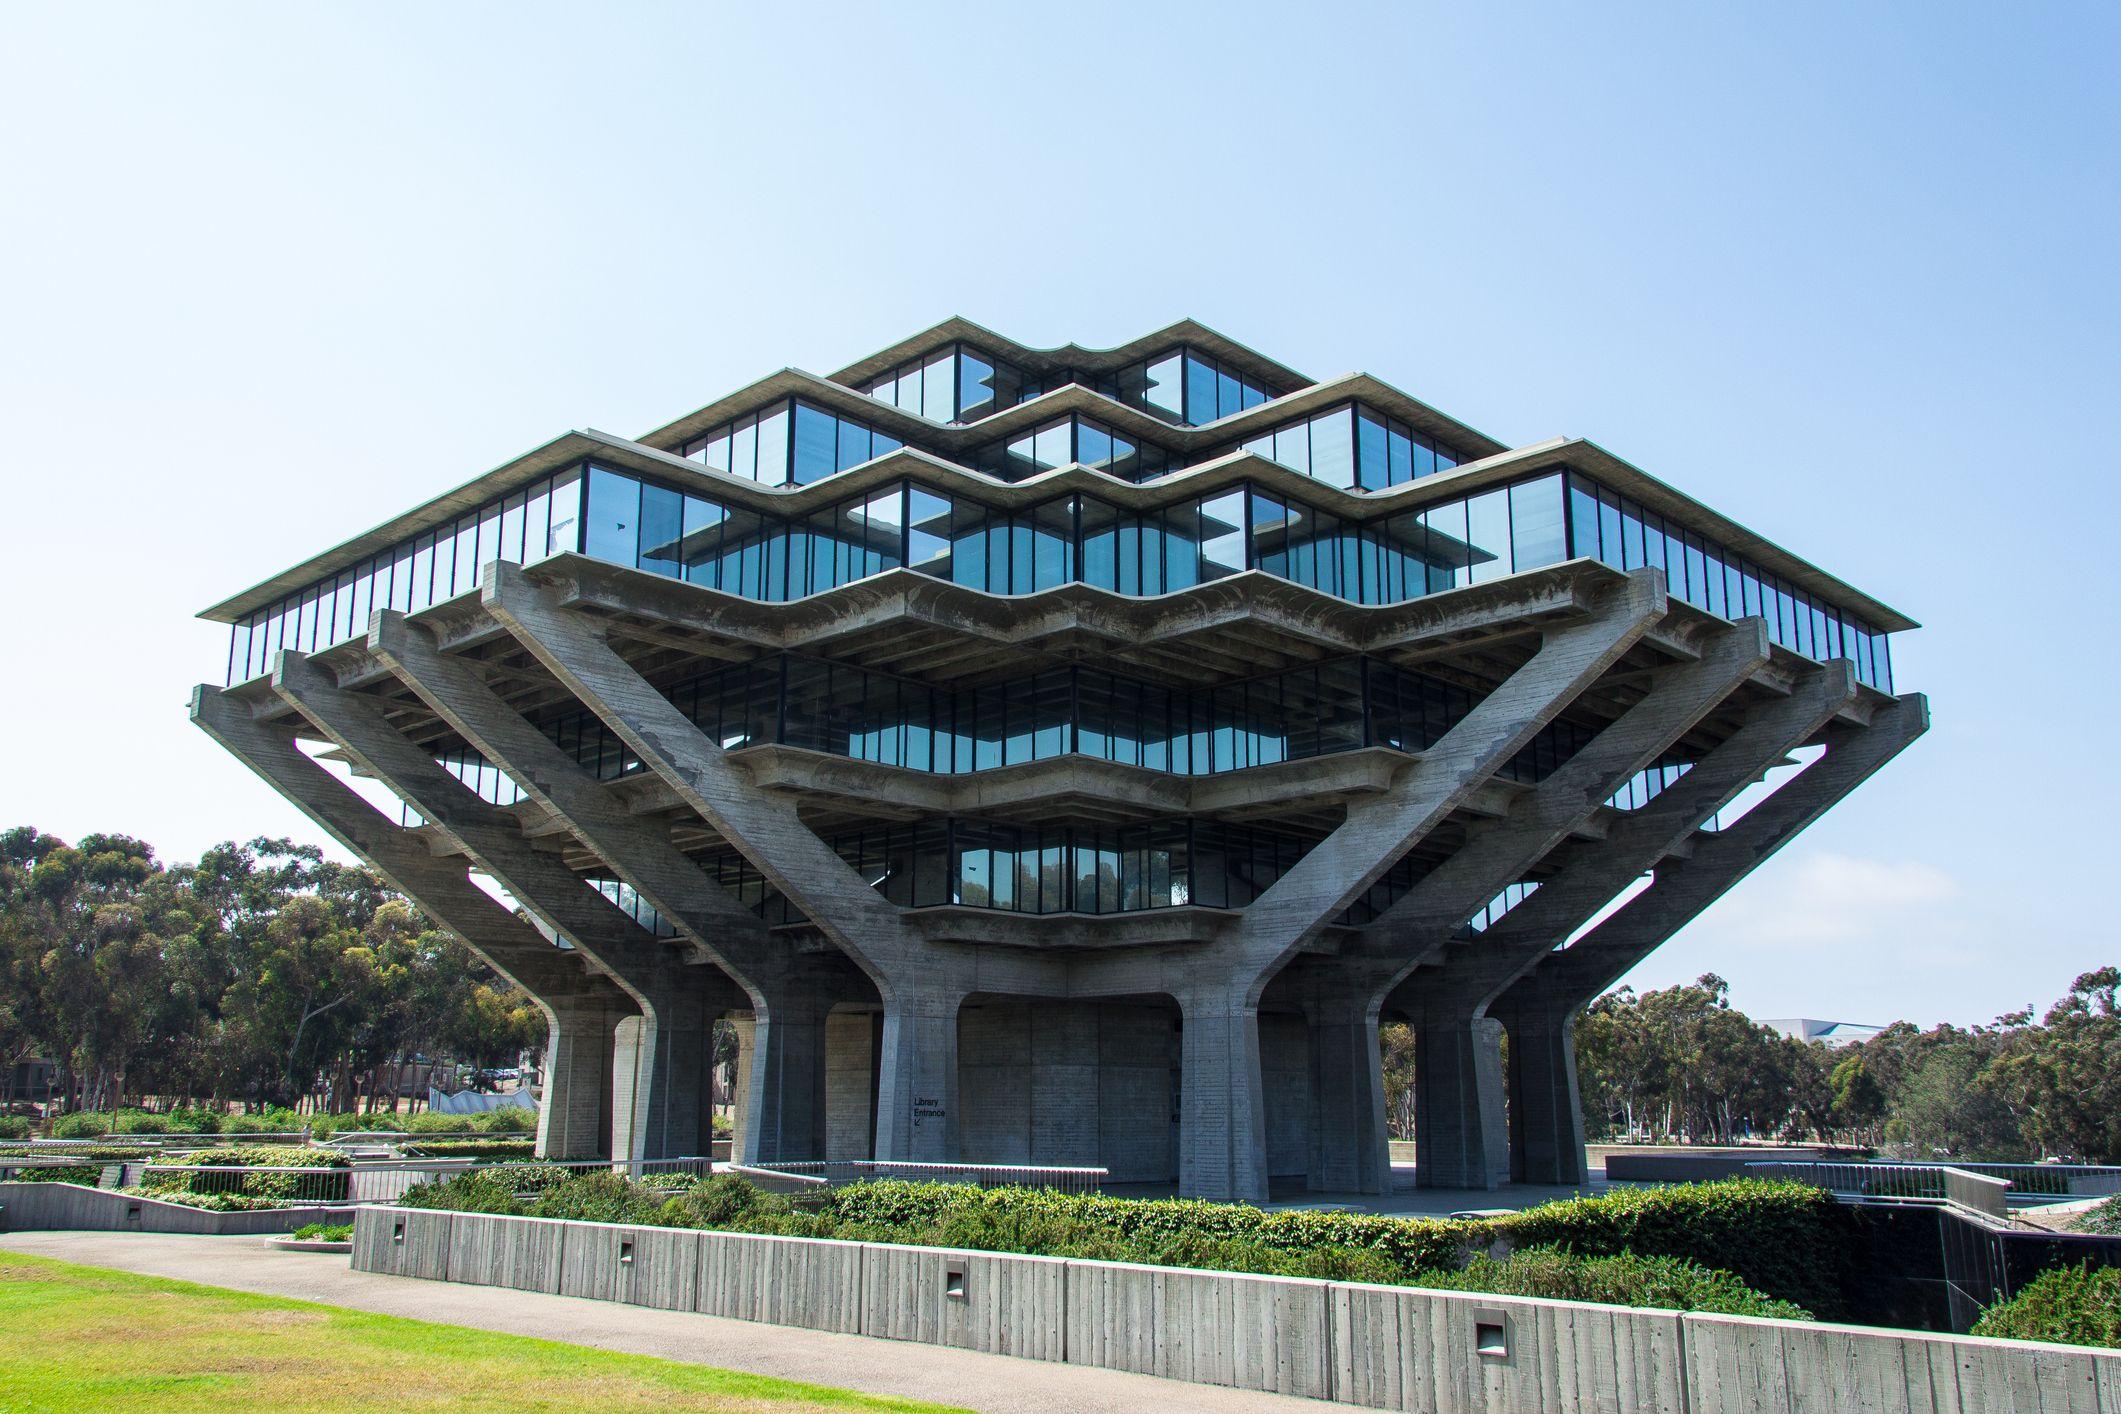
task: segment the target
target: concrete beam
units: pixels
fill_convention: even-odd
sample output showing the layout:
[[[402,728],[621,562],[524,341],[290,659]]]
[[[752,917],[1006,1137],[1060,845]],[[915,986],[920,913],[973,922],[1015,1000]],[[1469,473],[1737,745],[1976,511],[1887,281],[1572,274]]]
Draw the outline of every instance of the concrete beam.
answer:
[[[895,907],[802,822],[792,802],[761,794],[723,751],[615,652],[590,621],[510,564],[488,565],[482,591],[489,612],[508,626],[524,646],[824,933],[870,976],[884,1004],[884,1027],[877,1145],[879,1158],[926,1161],[956,1158],[956,1015],[975,983],[970,953],[920,939]]]
[[[753,1108],[745,1133],[765,1143],[744,1161],[822,1159],[825,1145],[823,1019],[835,999],[865,999],[871,991],[838,957],[798,952],[769,937],[764,921],[708,876],[672,843],[666,826],[636,816],[595,777],[495,693],[467,661],[441,653],[432,638],[394,612],[377,614],[370,633],[371,648],[426,704],[605,861],[617,875],[733,978],[749,997],[762,1062],[755,1071],[774,1078],[771,1086],[748,1086],[743,1102]]]
[[[1695,834],[1689,855],[1660,864],[1652,884],[1574,944],[1543,956],[1535,968],[1511,988],[1513,1008],[1556,999],[1580,1010],[1928,730],[1928,702],[1922,694],[1909,694],[1876,711],[1868,728],[1836,723],[1828,730],[1825,752],[1727,829]]]
[[[617,1019],[634,1011],[632,1000],[609,978],[587,971],[588,956],[562,950],[472,882],[462,866],[435,856],[414,832],[394,823],[296,745],[291,725],[261,723],[244,704],[202,684],[192,696],[191,719],[344,847],[367,862],[397,890],[458,937],[490,969],[531,996],[546,1016],[545,1081],[537,1153],[551,1159],[587,1158],[610,1153],[610,1029]],[[599,1065],[595,1035],[605,1040]]]
[[[1425,1002],[1479,1016],[1509,986],[1752,784],[1818,733],[1857,692],[1853,665],[1844,660],[1819,667],[1790,697],[1770,700],[1751,711],[1738,730],[1642,807],[1617,817],[1600,844],[1577,846],[1562,871],[1471,943],[1454,945],[1440,972],[1419,978]]]
[[[1368,890],[1400,857],[1468,798],[1570,703],[1623,657],[1666,610],[1665,586],[1661,572],[1636,570],[1611,589],[1588,619],[1547,631],[1534,655],[1425,752],[1390,793],[1350,803],[1343,823],[1245,910],[1237,941],[1238,961],[1254,978],[1253,1005],[1267,980],[1319,929]]]
[[[1846,662],[1823,666],[1785,702],[1755,712],[1741,729],[1641,812],[1613,832],[1620,845],[1592,849],[1562,877],[1556,905],[1521,929],[1529,966],[1493,969],[1474,989],[1487,989],[1507,969],[1513,980],[1486,1000],[1483,1010],[1509,1029],[1510,1173],[1517,1182],[1584,1183],[1588,1177],[1574,1045],[1574,1022],[1583,1007],[1921,734],[1927,727],[1927,703],[1919,697],[1905,698],[1873,714],[1871,727],[1853,727],[1836,716],[1854,681]],[[1781,760],[1831,718],[1827,752],[1725,831],[1692,834],[1693,829],[1747,784]],[[1652,863],[1658,872],[1650,887],[1574,945],[1553,951],[1552,941],[1573,931]],[[1681,856],[1668,852],[1642,862],[1675,827],[1686,829],[1696,847]]]
[[[481,799],[390,724],[375,700],[341,689],[301,654],[283,651],[273,674],[274,690],[367,771],[393,789],[436,828],[451,837],[526,908],[582,951],[630,995],[643,1016],[631,1112],[620,1116],[614,1130],[627,1136],[628,1158],[698,1153],[709,1136],[704,1091],[715,1009],[727,1001],[712,996],[720,975],[689,966],[677,946],[660,941],[559,861],[523,840],[508,812]]]

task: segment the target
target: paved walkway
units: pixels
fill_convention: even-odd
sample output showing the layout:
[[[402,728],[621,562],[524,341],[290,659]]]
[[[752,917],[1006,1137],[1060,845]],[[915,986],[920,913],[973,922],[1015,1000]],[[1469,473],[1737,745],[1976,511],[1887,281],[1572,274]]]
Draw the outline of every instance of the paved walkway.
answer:
[[[395,1315],[673,1359],[825,1385],[993,1411],[1135,1411],[1140,1410],[1321,1411],[1316,1401],[1221,1389],[1105,1370],[571,1298],[353,1271],[345,1256],[272,1251],[261,1238],[88,1232],[31,1232],[0,1235],[0,1250]]]

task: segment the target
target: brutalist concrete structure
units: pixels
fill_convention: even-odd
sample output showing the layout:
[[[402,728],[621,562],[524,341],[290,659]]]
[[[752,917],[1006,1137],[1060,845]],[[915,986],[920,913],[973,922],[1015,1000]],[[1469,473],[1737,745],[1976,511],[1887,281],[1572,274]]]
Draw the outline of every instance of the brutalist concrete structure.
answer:
[[[207,611],[234,628],[225,686],[198,688],[191,711],[202,727],[542,1003],[551,1024],[542,1148],[549,1157],[702,1153],[713,1022],[732,1017],[741,1040],[738,1154],[757,1163],[840,1158],[1106,1166],[1115,1179],[1257,1200],[1274,1184],[1373,1193],[1391,1184],[1377,1025],[1401,1017],[1417,1026],[1419,1181],[1449,1187],[1584,1176],[1571,1030],[1577,1011],[1925,729],[1924,699],[1894,692],[1888,643],[1907,618],[1584,440],[1506,447],[1367,375],[1314,381],[1191,322],[1111,350],[1034,350],[957,319],[827,378],[787,369],[638,440],[575,431]],[[348,774],[380,781],[403,807],[379,810]]]

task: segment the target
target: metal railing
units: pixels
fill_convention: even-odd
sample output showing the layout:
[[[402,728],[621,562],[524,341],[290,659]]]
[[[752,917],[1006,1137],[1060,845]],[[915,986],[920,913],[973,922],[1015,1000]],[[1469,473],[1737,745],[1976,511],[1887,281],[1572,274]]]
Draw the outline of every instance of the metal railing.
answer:
[[[1959,1182],[1960,1195],[1968,1199],[1988,1191],[1969,1181],[1977,1179],[2006,1185],[2006,1205],[2025,1206],[2076,1196],[2093,1196],[2121,1192],[2121,1166],[2001,1163],[1974,1161],[1944,1163],[1849,1161],[1765,1161],[1745,1164],[1749,1176],[1793,1179],[1849,1196],[1951,1201],[1946,1175],[1953,1172],[1965,1176]],[[1987,1212],[1992,1204],[1986,1197],[1960,1204]]]
[[[347,1203],[350,1199],[354,1169],[343,1166],[315,1167],[171,1164],[126,1161],[123,1186],[153,1192],[160,1190],[197,1196],[237,1196],[283,1203]]]
[[[306,1130],[289,1132],[244,1133],[148,1134],[121,1133],[76,1139],[40,1138],[0,1142],[56,1152],[72,1148],[120,1146],[157,1149],[209,1148],[221,1146],[263,1144],[308,1145],[312,1138]]]
[[[1749,1176],[1790,1180],[1818,1187],[1843,1197],[1901,1201],[1943,1202],[1998,1219],[2004,1218],[2010,1181],[1951,1165],[1812,1161],[1765,1161],[1745,1164]]]
[[[1098,1192],[1110,1175],[1107,1168],[894,1161],[845,1160],[841,1161],[777,1161],[763,1165],[725,1164],[729,1171],[748,1177],[754,1174],[808,1186],[882,1180],[966,1184],[988,1187],[1022,1186],[1083,1193]]]

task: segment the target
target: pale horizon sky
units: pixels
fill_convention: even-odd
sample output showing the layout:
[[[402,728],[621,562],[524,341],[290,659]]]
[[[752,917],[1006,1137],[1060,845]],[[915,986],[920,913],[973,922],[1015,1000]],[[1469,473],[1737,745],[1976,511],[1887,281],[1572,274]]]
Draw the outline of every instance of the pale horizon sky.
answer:
[[[1228,5],[937,6],[0,4],[0,415],[17,441],[3,478],[9,505],[0,825],[137,834],[177,861],[223,839],[318,832],[185,720],[190,685],[220,679],[227,635],[197,610],[574,427],[637,435],[787,364],[825,373],[955,313],[1030,343],[1110,345],[1189,316],[1317,377],[1365,370],[1512,444],[1583,435],[1923,622],[1893,645],[1898,683],[1931,696],[1933,731],[1635,972],[1638,989],[1718,971],[1752,1015],[1968,1023],[2055,999],[2078,973],[2121,959],[2115,924],[2085,893],[2112,869],[2114,755],[2095,734],[2114,701],[2116,471],[2107,433],[2120,387],[2121,10],[2089,4],[1908,10]]]

